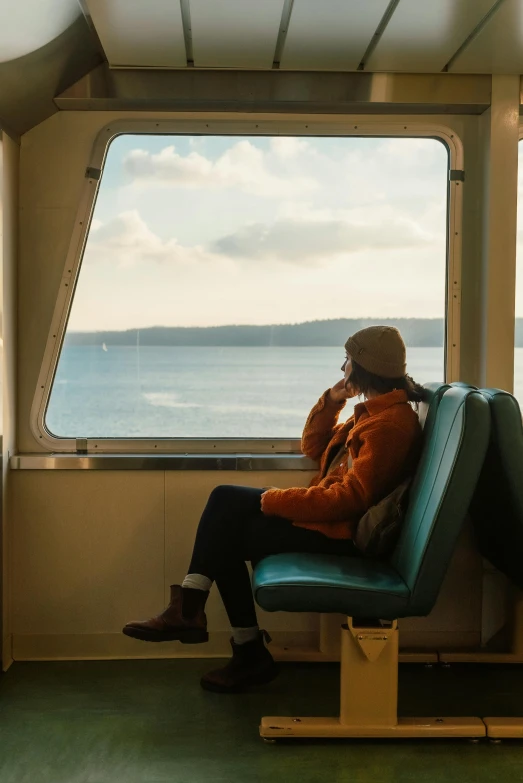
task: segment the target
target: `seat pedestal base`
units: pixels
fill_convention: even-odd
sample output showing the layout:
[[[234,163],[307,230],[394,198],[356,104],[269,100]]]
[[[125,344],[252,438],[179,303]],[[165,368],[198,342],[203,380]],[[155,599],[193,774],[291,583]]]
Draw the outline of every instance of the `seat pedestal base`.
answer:
[[[487,731],[487,737],[494,739],[510,738],[519,739],[523,739],[523,718],[506,718],[508,717],[490,718],[486,717],[484,721]]]
[[[284,717],[263,717],[260,728],[260,736],[264,738],[323,738],[426,738],[430,737],[439,738],[461,737],[466,738],[477,738],[486,736],[485,725],[479,718],[400,718],[397,724],[392,726],[368,725],[343,725],[339,718],[319,717],[300,718]],[[520,736],[523,736],[523,722]]]
[[[263,738],[292,737],[370,738],[454,737],[484,737],[486,733],[485,724],[478,718],[397,718],[399,640],[397,622],[369,624],[364,621],[356,625],[351,617],[346,625],[342,625],[340,659],[340,717],[327,718],[321,717],[263,717],[259,732]]]

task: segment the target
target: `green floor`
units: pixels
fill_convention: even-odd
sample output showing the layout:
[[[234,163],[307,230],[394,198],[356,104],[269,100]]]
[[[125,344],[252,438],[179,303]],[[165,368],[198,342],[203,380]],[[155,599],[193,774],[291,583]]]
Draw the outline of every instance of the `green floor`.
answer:
[[[523,742],[472,745],[465,741],[390,742],[386,741],[286,741],[271,745],[263,743],[258,734],[259,717],[265,714],[335,714],[338,700],[338,671],[335,665],[286,664],[277,680],[262,691],[238,696],[217,695],[201,691],[197,678],[209,668],[209,660],[17,663],[0,680],[0,783],[221,783],[274,781],[308,783],[439,783],[471,783],[523,781]],[[487,667],[457,666],[447,669],[412,666],[400,668],[400,715],[523,715],[523,667]]]

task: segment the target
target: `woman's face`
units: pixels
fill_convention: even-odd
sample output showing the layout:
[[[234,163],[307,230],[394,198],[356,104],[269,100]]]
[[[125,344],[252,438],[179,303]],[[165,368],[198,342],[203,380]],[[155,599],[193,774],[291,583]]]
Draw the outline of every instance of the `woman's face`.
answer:
[[[352,372],[352,361],[350,355],[346,354],[345,360],[340,369],[344,372],[345,387],[347,388],[348,381],[350,376]]]

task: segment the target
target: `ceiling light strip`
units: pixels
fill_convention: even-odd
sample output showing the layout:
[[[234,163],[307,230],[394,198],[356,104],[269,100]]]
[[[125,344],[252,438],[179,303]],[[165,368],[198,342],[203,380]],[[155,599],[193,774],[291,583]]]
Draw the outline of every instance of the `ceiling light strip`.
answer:
[[[400,1],[401,0],[391,0],[374,34],[371,39],[369,44],[358,67],[359,72],[365,70],[365,65],[374,51],[393,15]]]
[[[279,69],[282,56],[289,27],[291,15],[293,10],[294,0],[285,0],[283,8],[279,31],[277,39],[272,68],[275,69]]]
[[[187,67],[194,67],[194,61],[192,39],[192,30],[190,8],[190,0],[180,0],[181,13],[186,53]]]

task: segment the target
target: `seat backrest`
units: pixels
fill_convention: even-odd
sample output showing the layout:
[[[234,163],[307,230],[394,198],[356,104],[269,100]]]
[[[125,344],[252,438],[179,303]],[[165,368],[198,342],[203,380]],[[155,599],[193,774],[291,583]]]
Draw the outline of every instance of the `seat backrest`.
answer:
[[[435,602],[450,560],[480,473],[487,447],[490,428],[489,406],[484,396],[479,392],[465,388],[451,388],[446,390],[436,410],[430,431],[425,436],[420,460],[410,493],[409,505],[399,542],[391,558],[391,564],[399,573],[411,591],[410,609],[413,614],[428,614]]]
[[[480,389],[488,401],[491,413],[491,435],[480,479],[472,500],[470,511],[481,554],[506,575],[519,587],[523,589],[523,425],[518,401],[509,393],[498,389]]]
[[[419,403],[418,414],[419,420],[424,433],[424,438],[428,435],[432,429],[433,424],[437,408],[442,397],[446,390],[450,388],[448,384],[435,382],[424,384],[424,397],[423,401]]]

